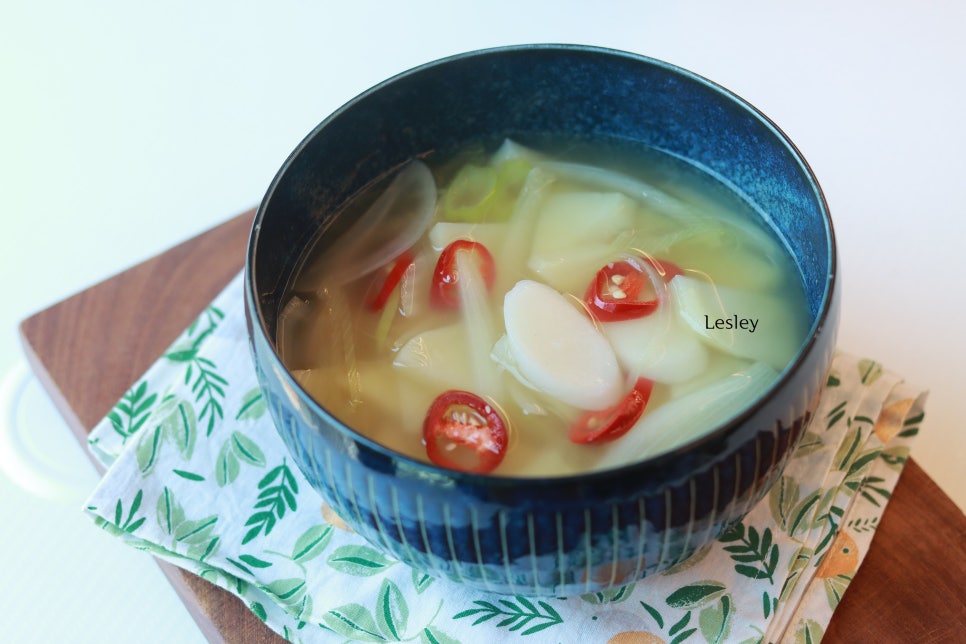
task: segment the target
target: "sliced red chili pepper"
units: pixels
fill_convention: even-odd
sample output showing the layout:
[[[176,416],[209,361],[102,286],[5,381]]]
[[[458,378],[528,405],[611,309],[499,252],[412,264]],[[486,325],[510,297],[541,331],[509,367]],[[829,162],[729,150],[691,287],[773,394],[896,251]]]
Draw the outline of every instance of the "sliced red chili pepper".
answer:
[[[507,450],[508,438],[506,424],[496,408],[477,395],[467,391],[449,390],[439,395],[430,406],[423,424],[423,439],[428,456],[433,463],[446,468],[475,473],[489,473],[501,463]]]
[[[386,304],[390,296],[402,279],[410,265],[414,262],[412,256],[409,251],[405,251],[397,259],[392,268],[386,277],[380,289],[372,299],[368,303],[368,308],[372,311],[380,311]]]
[[[481,274],[488,289],[492,287],[495,276],[495,264],[492,256],[486,247],[480,243],[464,239],[460,239],[449,244],[441,253],[434,270],[430,295],[431,303],[438,308],[455,308],[459,306],[459,274],[456,258],[458,253],[472,253],[478,262]]]
[[[585,293],[585,300],[591,312],[599,321],[610,322],[640,318],[653,313],[657,307],[659,302],[655,284],[642,262],[649,261],[658,275],[662,277],[665,283],[683,271],[671,262],[647,257],[615,261],[603,266],[599,271]]]
[[[605,410],[588,412],[581,416],[571,429],[569,433],[569,438],[572,442],[581,444],[611,441],[623,436],[638,421],[647,405],[654,386],[654,381],[643,377],[638,379],[633,389],[615,406]]]

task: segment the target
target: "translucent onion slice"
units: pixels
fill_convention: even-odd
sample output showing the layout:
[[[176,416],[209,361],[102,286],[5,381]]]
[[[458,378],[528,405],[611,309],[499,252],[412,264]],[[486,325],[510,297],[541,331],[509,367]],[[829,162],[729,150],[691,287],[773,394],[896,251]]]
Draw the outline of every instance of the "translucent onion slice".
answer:
[[[480,243],[489,248],[498,248],[501,242],[505,237],[508,225],[504,223],[476,223],[454,222],[436,222],[429,231],[429,240],[435,250],[440,251],[453,242],[460,239],[466,239]]]
[[[731,419],[750,405],[768,390],[777,378],[779,373],[766,364],[756,363],[746,369],[731,374],[709,385],[684,396],[672,400],[645,414],[624,437],[604,447],[601,458],[595,465],[595,469],[604,469],[631,463],[666,452],[697,438]]]
[[[487,286],[478,263],[472,254],[465,252],[458,252],[455,257],[455,261],[459,278],[457,283],[460,300],[460,310],[467,336],[468,367],[473,373],[474,387],[470,390],[479,395],[499,399],[501,378],[499,370],[490,358],[490,353],[497,337],[493,312],[489,302]]]
[[[316,265],[305,271],[305,277],[299,280],[299,287],[315,288],[319,284],[337,286],[351,282],[391,262],[415,244],[430,226],[436,206],[437,188],[431,170],[422,162],[417,160],[410,163],[400,171],[380,196],[325,253],[323,259]]]
[[[495,258],[499,259],[500,268],[495,286],[497,292],[507,292],[519,277],[527,272],[526,262],[533,240],[541,203],[547,196],[554,179],[548,172],[535,169],[530,172],[514,206],[503,243],[490,249]]]
[[[292,368],[301,368],[302,364],[296,364],[296,359],[298,355],[297,344],[300,328],[309,319],[310,305],[308,301],[298,296],[292,296],[280,310],[277,319],[277,341],[278,351],[283,363]]]
[[[540,162],[537,166],[564,180],[577,181],[594,188],[619,192],[639,201],[648,204],[665,213],[690,220],[696,218],[693,210],[687,203],[652,184],[609,169],[591,165],[567,162],[546,161]]]

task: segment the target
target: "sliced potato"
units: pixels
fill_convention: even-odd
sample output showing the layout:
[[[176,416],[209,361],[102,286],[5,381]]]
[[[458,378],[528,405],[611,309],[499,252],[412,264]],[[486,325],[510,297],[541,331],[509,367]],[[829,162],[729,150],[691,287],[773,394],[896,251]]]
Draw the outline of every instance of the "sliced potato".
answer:
[[[601,324],[602,330],[612,345],[621,363],[628,372],[656,381],[671,384],[681,383],[700,375],[708,365],[709,351],[704,342],[680,321],[669,302],[661,305],[657,311],[651,315],[636,319]]]
[[[804,332],[805,311],[798,315],[789,310],[788,303],[778,297],[715,284],[685,275],[677,275],[670,282],[670,294],[683,321],[705,340],[729,354],[765,363],[780,371],[784,369],[799,349]]]
[[[560,291],[575,293],[581,292],[599,268],[619,250],[614,243],[623,238],[628,239],[633,234],[635,202],[622,194],[614,192],[565,192],[551,195],[541,205],[528,266],[548,284]]]
[[[529,383],[547,394],[581,409],[600,410],[615,404],[622,396],[624,379],[611,345],[595,325],[564,296],[549,286],[532,280],[521,280],[506,295],[504,301],[504,315],[507,343],[520,372]]]
[[[440,391],[451,389],[459,389],[472,390],[474,383],[473,373],[466,368],[468,361],[468,341],[466,329],[458,324],[454,324],[425,331],[414,336],[404,343],[396,355],[393,364],[397,372],[439,387]]]

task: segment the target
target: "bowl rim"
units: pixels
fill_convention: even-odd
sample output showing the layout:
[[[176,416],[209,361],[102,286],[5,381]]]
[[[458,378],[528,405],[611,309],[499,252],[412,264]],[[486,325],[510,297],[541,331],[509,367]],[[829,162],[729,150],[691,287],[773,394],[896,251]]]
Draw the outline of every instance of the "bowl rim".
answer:
[[[401,71],[372,86],[345,102],[316,125],[289,154],[275,175],[256,211],[247,247],[244,274],[246,314],[249,318],[249,334],[259,333],[271,351],[271,361],[280,368],[277,372],[286,386],[298,392],[303,403],[341,433],[372,454],[393,463],[395,472],[405,471],[423,479],[437,479],[472,488],[546,488],[603,483],[674,463],[686,454],[696,452],[709,443],[722,440],[737,430],[771,400],[773,394],[794,379],[816,347],[825,326],[831,323],[835,332],[836,302],[839,296],[838,248],[833,224],[825,195],[811,167],[799,149],[781,128],[759,109],[733,91],[690,70],[656,58],[624,50],[593,45],[562,43],[527,43],[470,50],[442,57]],[[828,256],[822,299],[806,337],[796,354],[766,391],[740,412],[701,435],[670,450],[616,467],[551,476],[534,476],[473,473],[444,468],[391,449],[352,428],[314,399],[295,379],[282,362],[275,343],[268,335],[263,307],[259,306],[254,281],[255,259],[262,222],[266,215],[267,204],[297,157],[322,129],[365,98],[413,75],[468,58],[509,54],[521,54],[530,51],[560,52],[622,58],[637,63],[656,67],[704,86],[739,106],[765,126],[788,151],[800,167],[809,187],[815,195],[820,211]]]

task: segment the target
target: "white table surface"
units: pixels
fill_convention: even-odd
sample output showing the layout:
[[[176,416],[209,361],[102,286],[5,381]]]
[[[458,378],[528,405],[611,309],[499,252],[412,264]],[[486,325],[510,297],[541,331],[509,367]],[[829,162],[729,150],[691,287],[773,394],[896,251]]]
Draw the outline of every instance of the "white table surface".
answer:
[[[160,3],[6,0],[0,14],[0,207],[2,211],[0,345],[4,425],[24,432],[52,475],[38,478],[4,459],[0,485],[1,642],[199,642],[201,634],[150,558],[116,543],[81,514],[83,502],[96,481],[94,470],[24,365],[15,328],[20,319],[257,204],[285,156],[317,122],[348,99],[386,77],[435,58],[476,48],[528,42],[573,42],[618,48],[660,58],[699,73],[735,91],[776,121],[808,159],[827,195],[840,245],[844,289],[840,347],[878,360],[931,391],[925,423],[913,456],[962,509],[966,506],[966,434],[963,430],[966,355],[962,249],[966,233],[963,189],[966,101],[966,4],[950,0],[782,3],[766,2],[520,2],[369,2],[178,0]]]

